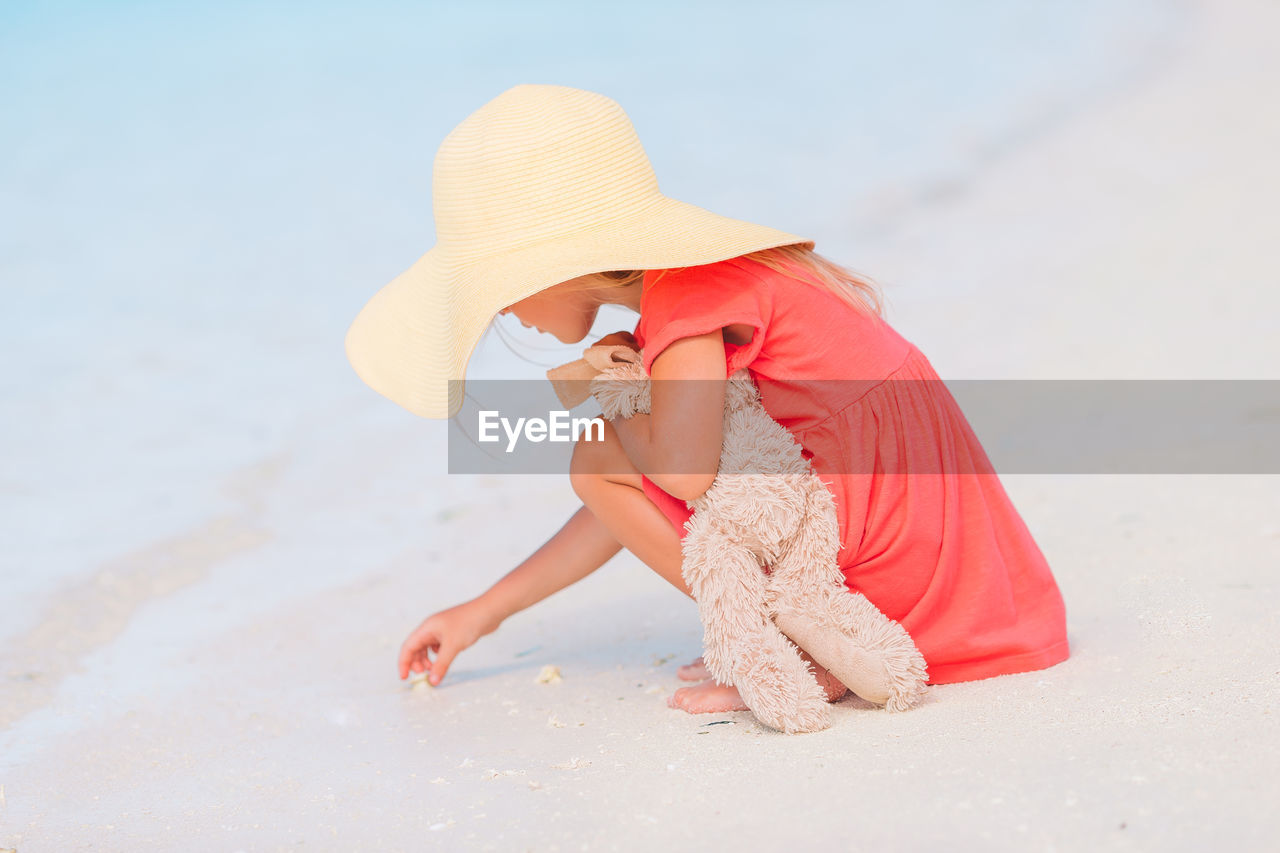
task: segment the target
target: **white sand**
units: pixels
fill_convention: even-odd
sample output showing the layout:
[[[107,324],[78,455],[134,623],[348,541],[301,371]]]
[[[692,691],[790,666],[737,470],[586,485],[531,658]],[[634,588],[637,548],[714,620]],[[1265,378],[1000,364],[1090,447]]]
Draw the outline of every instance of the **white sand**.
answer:
[[[923,707],[891,716],[849,699],[837,706],[832,730],[793,738],[762,730],[744,713],[692,717],[665,707],[676,667],[700,653],[694,607],[624,554],[585,582],[520,615],[459,658],[441,689],[403,687],[393,671],[401,638],[426,613],[476,593],[565,520],[577,503],[561,478],[469,479],[424,472],[418,483],[449,491],[448,511],[422,520],[426,498],[388,493],[377,475],[422,462],[424,426],[387,419],[369,444],[335,454],[324,436],[300,439],[289,466],[257,466],[228,477],[229,514],[196,533],[123,558],[31,615],[0,649],[4,675],[0,845],[33,850],[417,849],[431,845],[493,849],[653,849],[703,846],[772,849],[804,840],[906,849],[1266,849],[1275,847],[1280,761],[1277,565],[1280,561],[1280,476],[1015,476],[1004,481],[1055,570],[1067,602],[1073,658],[1047,671],[935,688]],[[1280,9],[1267,2],[1203,3],[1162,67],[1029,145],[994,160],[968,184],[925,207],[856,262],[891,283],[892,321],[949,377],[1280,377],[1276,235],[1280,233],[1280,56],[1274,48]],[[255,579],[284,567],[313,566],[317,584],[262,598]],[[416,531],[408,548],[379,548],[360,533],[375,522]],[[311,530],[275,536],[271,519],[283,511],[309,512]],[[369,567],[359,582],[328,588],[318,579],[356,561]],[[939,278],[954,282],[955,300],[927,303],[911,295]],[[201,624],[199,650],[169,641],[175,626]],[[535,682],[546,665],[559,667],[560,683]],[[216,588],[199,583],[218,564]]]

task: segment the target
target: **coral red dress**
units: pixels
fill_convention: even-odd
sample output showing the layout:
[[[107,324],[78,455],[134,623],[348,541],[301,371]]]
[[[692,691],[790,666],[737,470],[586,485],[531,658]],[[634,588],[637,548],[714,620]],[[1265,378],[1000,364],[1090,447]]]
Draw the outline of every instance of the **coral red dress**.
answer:
[[[768,413],[791,432],[835,498],[842,545],[838,560],[849,588],[858,591],[911,634],[928,665],[930,683],[960,682],[1046,668],[1068,658],[1064,603],[1046,560],[1011,501],[961,410],[924,355],[874,314],[853,309],[822,288],[784,276],[759,263],[741,257],[702,266],[647,272],[643,281],[640,319],[634,333],[642,348],[645,369],[670,342],[735,324],[748,324],[755,331],[747,344],[726,343],[726,376],[748,367]],[[682,533],[692,510],[645,477],[644,491]]]

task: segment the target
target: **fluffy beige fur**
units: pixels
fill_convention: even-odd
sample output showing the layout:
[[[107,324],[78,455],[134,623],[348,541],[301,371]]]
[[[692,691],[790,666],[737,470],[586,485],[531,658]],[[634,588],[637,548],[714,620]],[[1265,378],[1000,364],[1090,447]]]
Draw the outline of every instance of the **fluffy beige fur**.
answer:
[[[736,686],[748,707],[764,724],[788,733],[816,731],[830,726],[829,708],[822,689],[792,640],[861,697],[895,712],[915,705],[926,689],[926,664],[907,632],[858,593],[848,590],[837,564],[838,523],[832,494],[816,475],[789,432],[767,414],[746,369],[731,376],[726,388],[723,450],[716,479],[706,493],[687,504],[693,510],[683,542],[683,574],[695,597],[703,624],[706,667],[719,682]],[[592,393],[610,420],[650,411],[650,385],[638,352],[621,346],[588,348],[582,359],[547,372],[563,404],[571,409]]]

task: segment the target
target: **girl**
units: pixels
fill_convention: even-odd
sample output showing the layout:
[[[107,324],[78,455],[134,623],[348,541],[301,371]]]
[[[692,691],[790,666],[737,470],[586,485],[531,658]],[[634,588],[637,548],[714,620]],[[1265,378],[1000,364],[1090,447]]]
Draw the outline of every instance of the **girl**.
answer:
[[[905,627],[928,662],[930,684],[972,680],[1048,667],[1068,657],[1063,601],[1045,559],[1000,484],[967,421],[923,354],[884,323],[875,286],[813,252],[813,241],[710,213],[662,196],[629,121],[615,102],[595,93],[553,86],[518,86],[481,108],[448,136],[436,157],[433,191],[440,243],[368,302],[347,334],[347,354],[362,379],[389,398],[427,417],[451,416],[459,408],[466,360],[494,314],[508,314],[567,343],[584,340],[602,303],[622,304],[640,314],[634,333],[617,332],[597,342],[639,348],[651,378],[699,381],[654,383],[651,413],[609,422],[604,441],[579,442],[572,457],[570,483],[584,504],[552,538],[481,596],[428,617],[406,639],[399,655],[399,677],[424,672],[439,685],[456,655],[515,613],[588,575],[624,547],[687,595],[681,572],[681,539],[690,501],[711,486],[721,450],[724,379],[742,367],[750,371],[768,413],[791,432],[835,498],[842,544],[838,560],[847,584]],[[714,683],[697,660],[678,673],[697,685],[677,690],[668,703],[692,713],[745,709],[734,687]],[[844,686],[806,655],[832,701],[845,693]]]

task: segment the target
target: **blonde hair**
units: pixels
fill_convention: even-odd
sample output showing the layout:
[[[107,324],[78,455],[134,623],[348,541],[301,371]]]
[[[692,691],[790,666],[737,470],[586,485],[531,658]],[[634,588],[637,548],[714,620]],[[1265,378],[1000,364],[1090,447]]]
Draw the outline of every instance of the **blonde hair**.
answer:
[[[856,310],[883,316],[883,298],[878,285],[871,279],[833,262],[810,249],[798,244],[770,248],[740,256],[745,259],[755,261],[781,274],[801,282],[825,289]],[[608,302],[608,291],[631,284],[643,277],[645,270],[613,270],[585,276],[568,290],[597,292],[601,302]],[[682,267],[662,271],[658,278],[667,273]]]

